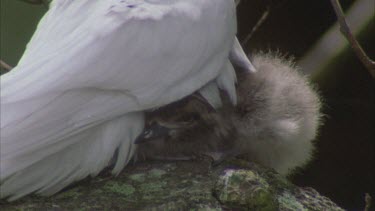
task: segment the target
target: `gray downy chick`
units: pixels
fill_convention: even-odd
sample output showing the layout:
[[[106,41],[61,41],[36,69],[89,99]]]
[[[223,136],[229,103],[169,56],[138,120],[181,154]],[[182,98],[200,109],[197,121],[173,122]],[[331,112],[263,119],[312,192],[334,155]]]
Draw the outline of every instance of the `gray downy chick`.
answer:
[[[321,104],[319,96],[312,86],[304,76],[302,76],[291,60],[283,58],[276,54],[267,53],[269,54],[258,54],[253,58],[253,62],[258,71],[256,74],[238,75],[239,80],[237,90],[239,97],[239,102],[235,109],[234,115],[231,115],[232,122],[238,134],[235,145],[236,150],[246,155],[249,159],[274,169],[281,174],[287,174],[296,167],[305,165],[312,157],[314,149],[313,141],[317,135],[318,129],[321,123],[321,115],[320,110]]]
[[[313,141],[316,136],[320,123],[320,111],[321,102],[316,92],[306,78],[299,73],[293,62],[273,53],[258,53],[253,58],[253,63],[257,70],[256,73],[237,71],[238,79],[237,89],[238,101],[237,106],[232,106],[227,97],[222,92],[223,107],[216,110],[213,109],[196,95],[190,96],[182,101],[149,113],[148,124],[145,131],[141,136],[137,156],[144,158],[173,159],[190,159],[195,155],[210,155],[216,160],[230,156],[242,154],[250,160],[274,169],[278,172],[285,175],[296,167],[305,165],[311,158],[314,150]]]

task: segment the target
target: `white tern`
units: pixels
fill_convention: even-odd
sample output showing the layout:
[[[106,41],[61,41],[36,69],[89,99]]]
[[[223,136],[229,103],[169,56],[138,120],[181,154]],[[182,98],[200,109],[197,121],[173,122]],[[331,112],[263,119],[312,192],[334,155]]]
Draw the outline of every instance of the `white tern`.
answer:
[[[54,0],[45,16],[41,20],[18,65],[8,73],[1,76],[1,115],[0,188],[1,198],[13,200],[34,192],[43,195],[52,195],[73,182],[89,176],[95,176],[115,159],[113,174],[118,174],[132,157],[136,147],[134,141],[144,128],[144,111],[157,108],[183,98],[198,90],[213,105],[219,105],[221,100],[215,95],[217,88],[227,91],[233,103],[236,103],[235,83],[236,77],[231,61],[249,71],[255,71],[241,48],[236,37],[236,1],[232,0]]]

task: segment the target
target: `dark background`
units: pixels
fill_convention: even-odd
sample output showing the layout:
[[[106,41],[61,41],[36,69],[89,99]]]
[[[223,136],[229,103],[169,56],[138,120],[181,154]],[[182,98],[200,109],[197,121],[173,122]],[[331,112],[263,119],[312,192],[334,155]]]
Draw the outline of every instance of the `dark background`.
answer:
[[[350,49],[346,49],[328,66],[310,79],[315,82],[322,95],[323,101],[324,124],[316,143],[318,149],[314,160],[303,170],[291,178],[298,186],[311,186],[330,198],[343,207],[349,210],[364,210],[364,193],[370,193],[375,198],[375,97],[375,82]],[[303,57],[314,44],[335,21],[335,16],[328,0],[303,1],[299,0],[242,0],[239,10],[239,37],[241,41],[249,33],[267,6],[271,6],[270,15],[261,27],[254,35],[245,47],[248,53],[259,50],[278,50],[283,53],[294,56],[297,60]],[[0,58],[12,65],[16,64],[21,55],[41,16],[47,9],[43,6],[36,6],[13,0],[0,0],[1,5],[0,12]],[[371,23],[360,34],[358,39],[370,57],[375,59],[375,30],[373,18]],[[341,0],[342,6],[346,9],[355,1],[349,0]],[[368,6],[374,8],[374,4]]]
[[[314,160],[303,170],[291,178],[297,185],[313,187],[323,194],[327,196],[343,207],[349,210],[364,210],[364,194],[368,193],[375,198],[375,85],[375,81],[355,56],[349,47],[343,52],[328,66],[312,79],[318,86],[324,101],[323,112],[325,114],[324,121],[320,134],[316,142],[318,149]],[[328,0],[309,1],[293,0],[268,1],[260,0],[248,1],[244,0],[239,9],[239,37],[243,39],[250,31],[268,5],[272,5],[270,14],[268,18],[246,46],[247,51],[265,50],[269,49],[276,50],[295,56],[298,61],[335,21],[336,17]],[[373,17],[371,23],[360,34],[358,38],[363,47],[371,58],[375,59],[375,30]],[[354,1],[341,1],[344,10],[348,8]],[[374,8],[374,3],[368,6]]]

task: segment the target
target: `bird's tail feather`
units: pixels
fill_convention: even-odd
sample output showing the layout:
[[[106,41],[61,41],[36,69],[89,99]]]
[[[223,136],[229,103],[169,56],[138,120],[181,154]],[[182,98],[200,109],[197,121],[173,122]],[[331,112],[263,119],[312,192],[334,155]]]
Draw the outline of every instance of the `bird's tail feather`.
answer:
[[[12,165],[7,165],[13,167],[21,166],[22,168],[16,170],[15,173],[6,177],[1,176],[1,198],[8,198],[8,200],[14,200],[35,191],[39,194],[48,195],[54,194],[72,182],[82,179],[90,175],[94,176],[109,164],[117,150],[117,160],[114,168],[112,172],[117,175],[123,168],[133,155],[135,148],[132,142],[143,129],[144,122],[142,113],[137,113],[130,113],[116,119],[111,120],[94,127],[86,130],[67,139],[78,139],[81,141],[71,141],[75,144],[70,145],[43,159],[31,165],[24,167],[17,162],[17,159],[12,159]],[[33,156],[38,156],[38,150],[32,154],[28,154],[31,160]],[[1,171],[6,173],[8,169],[1,169]],[[40,148],[39,152],[46,149]],[[71,140],[63,140],[69,142]]]
[[[231,49],[229,57],[232,63],[239,66],[240,67],[245,69],[246,71],[251,72],[256,72],[256,69],[250,61],[248,57],[246,55],[238,39],[236,37],[232,48],[233,49]]]
[[[228,62],[225,67],[225,68],[218,77],[216,81],[217,84],[220,89],[226,92],[232,104],[235,105],[237,104],[237,94],[236,90],[235,85],[237,81],[237,78],[235,70],[230,62]]]
[[[212,107],[216,109],[222,106],[222,102],[219,89],[225,92],[228,96],[232,103],[235,104],[237,103],[237,95],[235,85],[237,81],[237,77],[234,69],[231,63],[228,61],[229,62],[225,63],[221,70],[219,75],[216,79],[215,81],[212,81],[200,89],[199,92],[206,100]]]

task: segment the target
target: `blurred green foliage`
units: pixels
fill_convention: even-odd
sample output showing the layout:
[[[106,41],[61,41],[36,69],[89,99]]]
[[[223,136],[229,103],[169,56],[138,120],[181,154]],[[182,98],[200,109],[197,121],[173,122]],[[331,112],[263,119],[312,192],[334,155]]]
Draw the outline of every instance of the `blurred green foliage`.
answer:
[[[14,0],[0,0],[0,58],[2,59],[12,66],[15,66],[20,58],[24,50],[26,45],[34,31],[40,19],[47,10],[45,6],[38,5],[28,4],[22,1]]]

